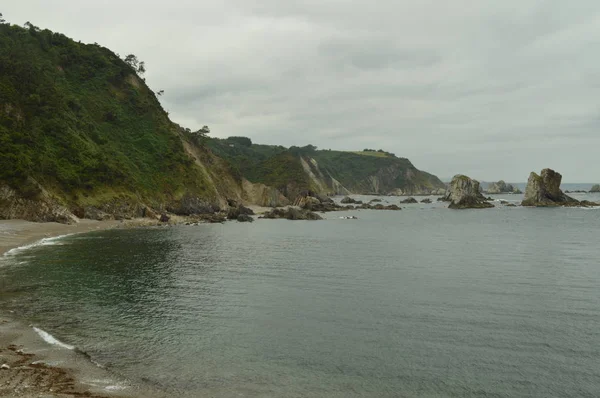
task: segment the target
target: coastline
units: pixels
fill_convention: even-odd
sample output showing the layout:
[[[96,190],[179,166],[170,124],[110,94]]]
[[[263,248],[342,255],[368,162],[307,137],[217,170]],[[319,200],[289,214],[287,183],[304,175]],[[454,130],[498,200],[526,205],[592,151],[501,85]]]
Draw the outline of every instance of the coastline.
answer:
[[[62,398],[68,397],[115,398],[158,397],[160,394],[132,384],[113,374],[108,370],[94,364],[86,354],[55,340],[43,331],[26,324],[15,315],[0,309],[0,367],[7,365],[0,369],[0,397],[31,398],[35,397]],[[55,223],[38,223],[21,220],[0,220],[0,258],[8,254],[11,250],[30,245],[45,239],[67,235],[119,228],[131,228],[148,225],[156,225],[146,218],[126,221],[104,221],[82,220],[78,223],[70,225]],[[1,290],[0,294],[7,294]]]

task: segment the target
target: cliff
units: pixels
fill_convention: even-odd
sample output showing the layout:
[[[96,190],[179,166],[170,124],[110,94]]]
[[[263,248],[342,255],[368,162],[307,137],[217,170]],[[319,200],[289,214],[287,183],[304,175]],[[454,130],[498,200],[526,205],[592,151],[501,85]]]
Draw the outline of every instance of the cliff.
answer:
[[[144,216],[150,209],[184,214],[207,211],[226,205],[227,197],[242,198],[244,182],[230,174],[229,166],[193,140],[183,129],[171,122],[155,96],[140,76],[139,70],[104,47],[78,43],[63,35],[29,25],[28,29],[1,23],[0,30],[0,154],[3,166],[0,170],[0,218],[24,218],[36,221],[72,221],[74,216],[98,218]]]
[[[409,160],[380,151],[346,152],[317,150],[313,146],[284,148],[280,146],[255,145],[246,137],[233,137],[223,140],[206,137],[205,131],[193,132],[172,122],[143,78],[144,66],[132,55],[123,59],[108,49],[96,44],[83,44],[58,33],[40,29],[30,24],[26,28],[5,24],[0,24],[0,193],[0,218],[23,218],[34,221],[76,222],[78,218],[107,219],[111,218],[154,217],[164,212],[186,215],[226,210],[231,203],[250,203],[266,206],[288,205],[305,192],[326,194],[371,193],[377,194],[396,193],[418,194],[443,189],[444,185],[437,177],[416,169]]]
[[[444,193],[445,184],[435,176],[417,169],[408,159],[399,158],[392,154],[372,151],[352,152],[329,150],[318,150],[313,146],[287,148],[280,146],[256,145],[245,137],[231,137],[227,139],[211,139],[207,144],[214,153],[227,160],[240,175],[252,182],[265,184],[276,188],[292,201],[301,192],[309,190],[322,194],[381,194],[412,195],[436,193]]]

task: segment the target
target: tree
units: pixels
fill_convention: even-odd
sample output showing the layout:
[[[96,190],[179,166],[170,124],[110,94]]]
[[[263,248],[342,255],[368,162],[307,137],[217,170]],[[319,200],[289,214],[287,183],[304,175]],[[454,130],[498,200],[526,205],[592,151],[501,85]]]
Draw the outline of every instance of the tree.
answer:
[[[134,69],[137,70],[139,62],[138,58],[133,54],[130,54],[125,57],[124,62]]]
[[[139,62],[139,65],[137,69],[138,74],[142,75],[143,74],[146,72],[145,66],[145,62],[141,61],[143,62]]]
[[[4,18],[3,19],[3,15],[4,14],[0,13],[0,24],[2,24],[6,22]]]
[[[162,96],[164,94],[164,90],[160,90],[156,93],[158,96]]]

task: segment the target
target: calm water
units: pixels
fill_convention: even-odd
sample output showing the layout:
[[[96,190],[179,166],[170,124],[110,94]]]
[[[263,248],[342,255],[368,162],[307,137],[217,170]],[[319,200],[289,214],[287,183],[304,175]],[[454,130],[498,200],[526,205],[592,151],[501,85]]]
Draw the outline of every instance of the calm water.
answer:
[[[111,231],[72,236],[8,256],[1,262],[0,275],[5,291],[12,291],[2,305],[18,311],[21,316],[63,340],[90,353],[94,359],[129,378],[155,384],[172,396],[350,397],[441,397],[600,396],[600,210],[499,208],[487,210],[450,211],[437,204],[417,204],[399,212],[357,211],[358,220],[339,220],[340,213],[327,213],[328,220],[317,222],[291,222],[283,220],[259,220],[254,223]]]

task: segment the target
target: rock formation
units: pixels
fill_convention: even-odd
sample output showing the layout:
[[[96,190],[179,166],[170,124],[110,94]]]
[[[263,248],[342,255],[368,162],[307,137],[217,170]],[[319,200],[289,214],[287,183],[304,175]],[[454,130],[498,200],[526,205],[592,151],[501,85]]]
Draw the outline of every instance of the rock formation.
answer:
[[[481,194],[479,182],[464,175],[455,175],[449,185],[449,188],[443,200],[450,202],[449,208],[454,209],[481,208],[487,208],[494,207],[494,205],[486,201],[486,198]]]
[[[489,194],[514,193],[521,193],[521,191],[517,188],[512,185],[513,184],[508,184],[502,180],[499,181],[494,183],[489,184],[489,185],[486,191]]]
[[[399,203],[406,204],[414,204],[419,202],[415,199],[416,198],[411,197],[408,198],[403,200]]]
[[[426,199],[421,200],[421,203],[431,204],[432,202],[433,201],[429,198],[424,198]]]
[[[592,186],[591,190],[588,192],[593,193],[600,193],[600,184],[594,184],[596,185]]]
[[[560,186],[562,178],[562,175],[548,168],[541,171],[541,176],[531,171],[528,181],[522,205],[527,206],[543,207],[552,206],[560,206],[567,205],[567,206],[580,205],[578,201],[566,195],[560,190]]]
[[[268,219],[277,219],[300,220],[322,220],[322,217],[316,213],[303,209],[298,209],[291,207],[286,209],[282,208],[276,208],[270,211],[265,213],[259,218]]]

